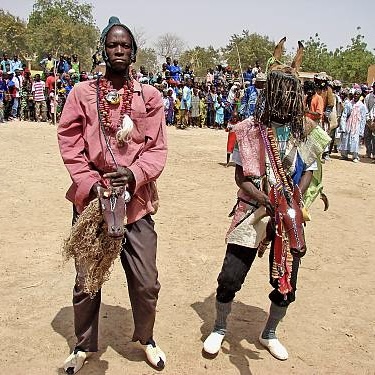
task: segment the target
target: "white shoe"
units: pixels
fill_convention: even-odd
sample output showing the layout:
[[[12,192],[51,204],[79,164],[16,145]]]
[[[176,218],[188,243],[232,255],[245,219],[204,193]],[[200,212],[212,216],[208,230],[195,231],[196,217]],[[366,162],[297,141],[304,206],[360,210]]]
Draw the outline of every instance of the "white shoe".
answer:
[[[154,342],[143,346],[146,354],[147,359],[150,363],[153,366],[158,369],[162,369],[165,367],[166,361],[166,357],[165,353],[161,350],[159,346],[157,346]]]
[[[225,336],[224,334],[221,334],[217,332],[213,332],[205,339],[203,347],[205,352],[209,354],[214,355],[218,353],[221,347],[221,345]]]
[[[353,159],[354,164],[355,163],[358,163],[360,161],[358,160],[360,159],[357,158]]]
[[[263,339],[261,334],[259,337],[259,341],[261,345],[268,349],[271,354],[276,358],[280,360],[287,360],[288,358],[288,353],[286,349],[280,342],[277,338],[273,339]]]
[[[75,374],[82,368],[85,363],[87,358],[91,356],[92,352],[88,352],[78,351],[77,352],[73,351],[65,361],[63,367],[66,373],[69,374]]]

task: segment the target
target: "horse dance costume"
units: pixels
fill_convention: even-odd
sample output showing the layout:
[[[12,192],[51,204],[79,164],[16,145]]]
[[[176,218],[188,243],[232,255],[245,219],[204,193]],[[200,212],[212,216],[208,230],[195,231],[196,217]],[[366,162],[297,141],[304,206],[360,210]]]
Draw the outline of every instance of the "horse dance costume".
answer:
[[[239,187],[236,204],[231,214],[233,219],[226,237],[227,247],[224,262],[219,276],[216,297],[216,318],[212,332],[204,342],[204,350],[210,354],[215,354],[219,351],[227,330],[227,320],[236,292],[240,290],[257,254],[261,257],[270,244],[269,263],[271,284],[273,289],[269,295],[271,302],[269,318],[258,340],[277,359],[284,360],[288,359],[288,352],[276,337],[276,329],[278,324],[285,315],[289,304],[296,300],[297,276],[301,257],[305,255],[306,249],[303,226],[307,216],[303,200],[303,195],[316,197],[321,191],[321,187],[309,193],[308,188],[318,167],[316,161],[331,139],[316,124],[305,126],[305,113],[302,87],[298,77],[298,70],[302,60],[303,46],[301,42],[291,67],[280,64],[285,37],[276,46],[264,89],[259,95],[253,117],[248,118],[233,127],[237,138],[237,145],[233,153],[233,160],[236,165],[236,182]]]

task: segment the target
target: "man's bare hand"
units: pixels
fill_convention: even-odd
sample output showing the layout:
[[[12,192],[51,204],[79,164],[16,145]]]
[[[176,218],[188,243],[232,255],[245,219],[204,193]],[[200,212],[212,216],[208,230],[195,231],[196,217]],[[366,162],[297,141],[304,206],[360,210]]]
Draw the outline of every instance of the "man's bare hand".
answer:
[[[261,198],[258,202],[266,208],[266,211],[269,216],[272,217],[274,216],[274,208],[271,203],[269,198],[264,192]]]
[[[103,177],[110,180],[110,183],[112,187],[121,187],[126,186],[132,184],[133,181],[134,183],[134,176],[131,170],[127,168],[123,167],[118,167],[117,171],[104,174]]]

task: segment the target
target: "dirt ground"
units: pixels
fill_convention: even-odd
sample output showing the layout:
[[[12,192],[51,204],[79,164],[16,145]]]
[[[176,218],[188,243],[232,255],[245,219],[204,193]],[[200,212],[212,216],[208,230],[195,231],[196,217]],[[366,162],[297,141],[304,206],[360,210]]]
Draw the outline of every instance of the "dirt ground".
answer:
[[[277,361],[257,343],[257,338],[267,316],[269,291],[267,258],[257,259],[242,289],[236,297],[229,323],[229,330],[222,349],[215,359],[202,356],[202,343],[213,325],[216,280],[225,252],[224,237],[230,221],[228,214],[235,202],[234,167],[224,168],[226,132],[201,129],[178,130],[168,129],[170,150],[167,166],[159,181],[161,207],[155,218],[159,237],[158,264],[162,286],[154,335],[167,355],[167,366],[162,373],[166,375],[237,374],[375,374],[375,295],[373,286],[375,261],[373,233],[375,209],[374,188],[375,165],[364,162],[357,164],[334,159],[325,165],[325,191],[330,200],[330,210],[323,213],[323,202],[316,201],[312,209],[313,220],[307,226],[308,253],[302,261],[297,300],[280,326],[279,337],[289,350],[290,358],[284,362]],[[0,126],[1,209],[0,214],[1,299],[0,320],[0,374],[21,375],[62,374],[61,365],[74,344],[73,317],[71,298],[74,275],[72,262],[63,265],[61,253],[62,240],[68,234],[71,218],[71,207],[64,197],[70,180],[58,153],[55,127],[48,124],[13,123]],[[138,346],[130,342],[133,324],[123,271],[117,261],[111,278],[104,286],[100,325],[100,350],[79,373],[83,375],[124,374],[133,375],[158,373],[146,364],[143,353]]]

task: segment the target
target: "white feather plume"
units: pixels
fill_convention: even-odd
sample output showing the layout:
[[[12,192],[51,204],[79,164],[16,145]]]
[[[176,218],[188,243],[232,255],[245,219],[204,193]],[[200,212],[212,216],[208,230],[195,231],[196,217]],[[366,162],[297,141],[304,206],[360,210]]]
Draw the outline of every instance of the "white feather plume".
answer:
[[[134,124],[132,120],[129,116],[130,115],[125,114],[121,127],[116,134],[116,137],[117,141],[122,142],[126,142],[130,141],[131,137],[131,133],[134,127]]]

